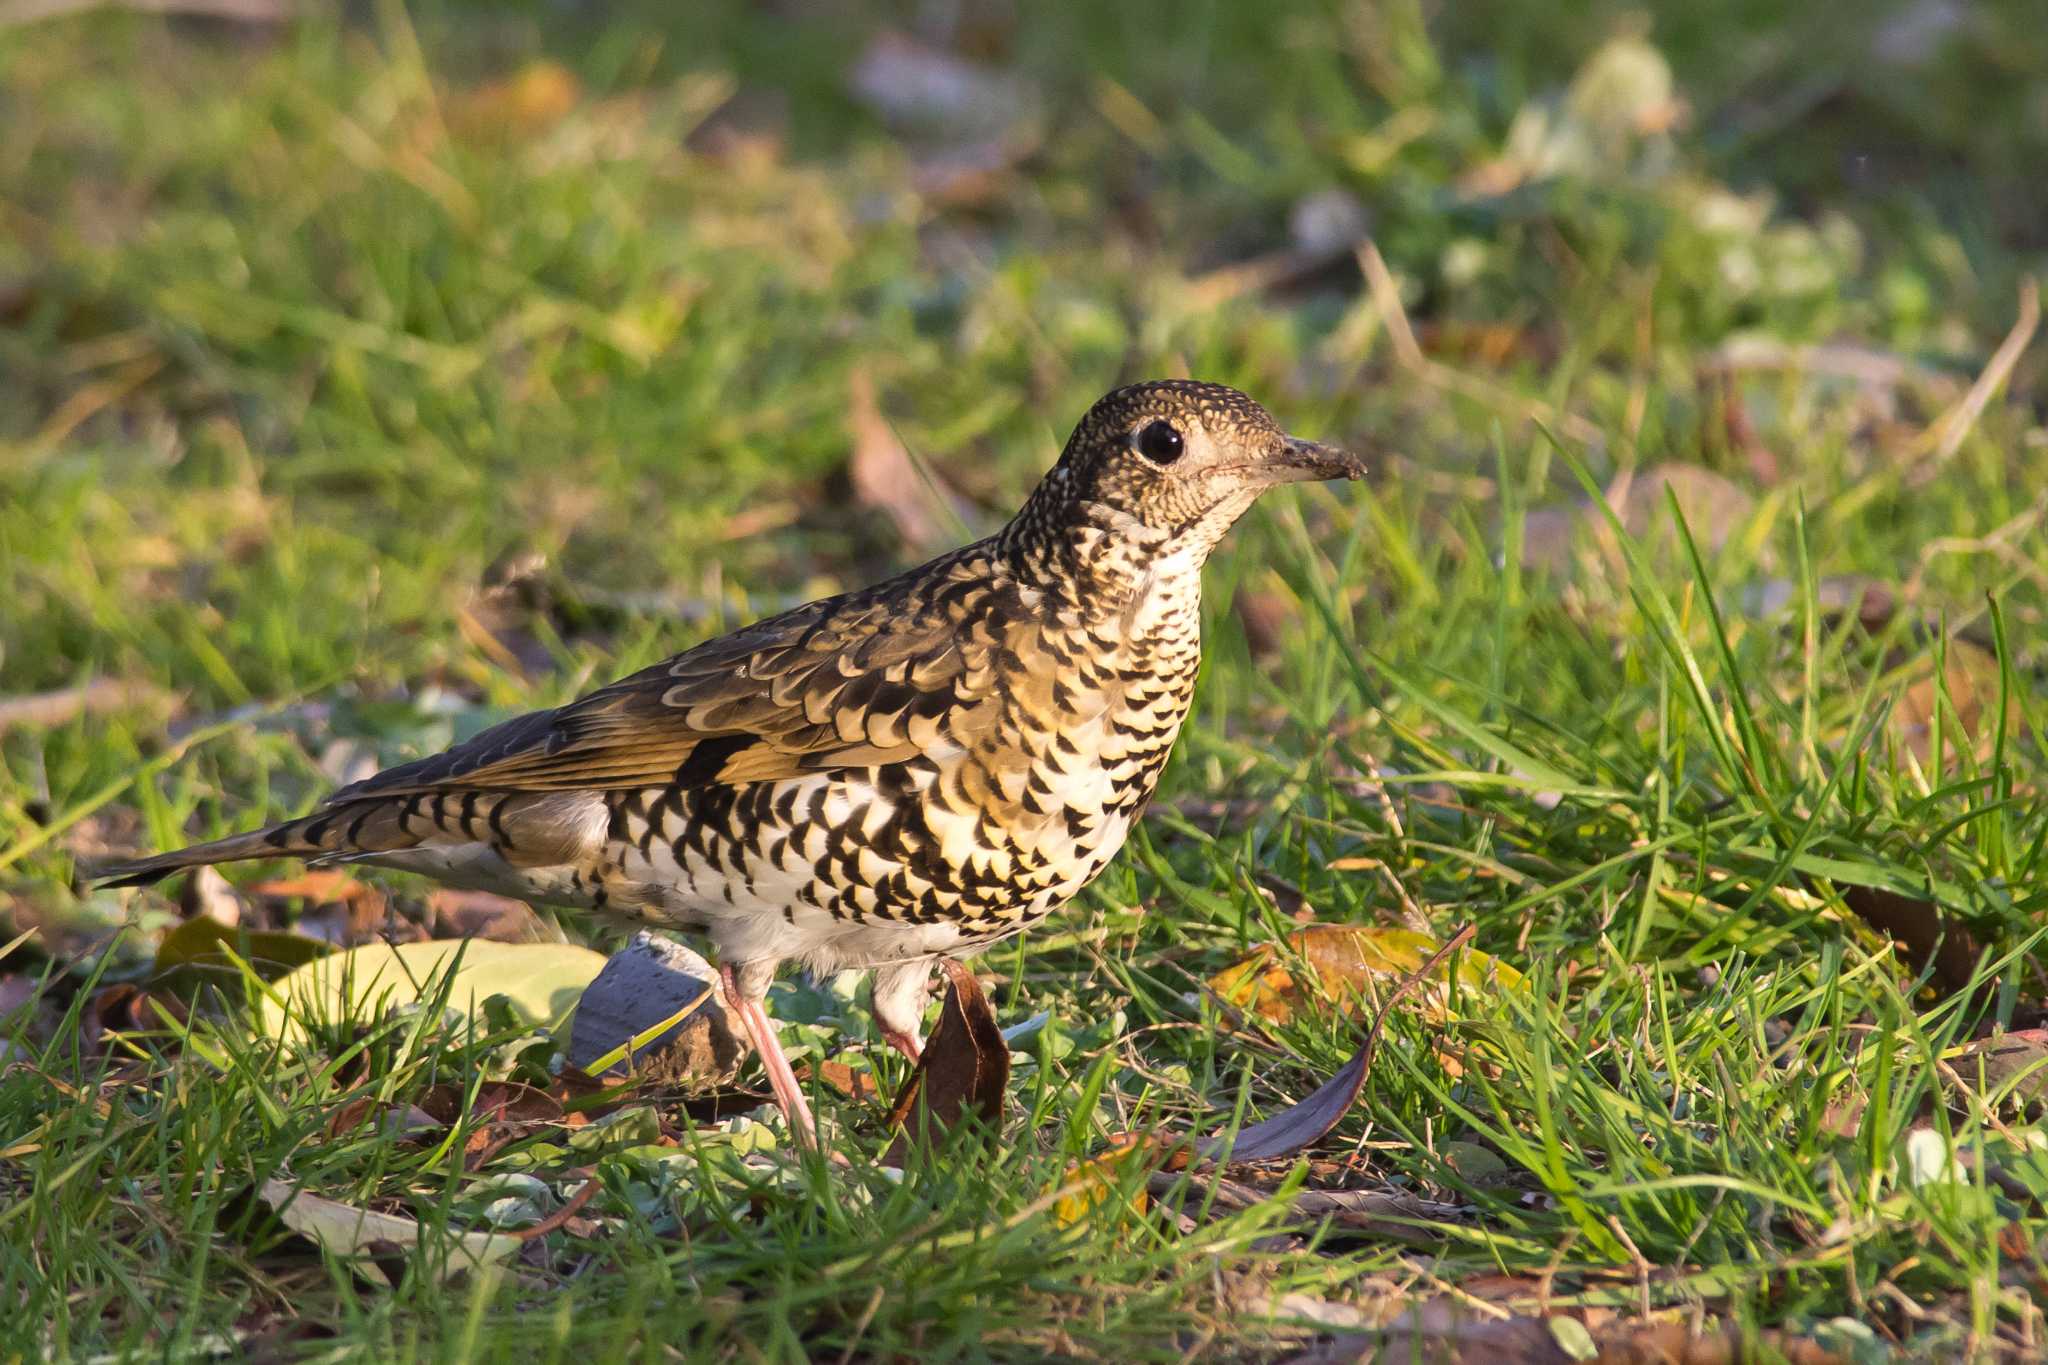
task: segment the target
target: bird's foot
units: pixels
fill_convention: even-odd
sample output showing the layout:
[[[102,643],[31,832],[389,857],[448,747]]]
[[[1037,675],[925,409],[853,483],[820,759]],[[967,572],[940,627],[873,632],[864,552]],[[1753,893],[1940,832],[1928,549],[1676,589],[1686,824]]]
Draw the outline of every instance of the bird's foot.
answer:
[[[819,1145],[815,1119],[791,1066],[781,1047],[774,1027],[759,999],[750,997],[739,988],[734,967],[728,964],[720,966],[720,976],[727,1008],[742,1022],[765,1068],[778,1105],[799,1144],[815,1151]]]

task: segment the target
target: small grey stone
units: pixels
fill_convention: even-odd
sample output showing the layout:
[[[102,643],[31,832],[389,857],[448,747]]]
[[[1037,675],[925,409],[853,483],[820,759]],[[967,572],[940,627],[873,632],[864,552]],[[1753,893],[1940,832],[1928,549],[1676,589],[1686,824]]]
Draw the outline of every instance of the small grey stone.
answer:
[[[568,1051],[569,1064],[583,1068],[680,1009],[704,991],[716,991],[716,971],[703,957],[674,940],[641,930],[626,948],[615,954],[583,993],[572,1020]],[[610,1076],[636,1075],[664,1084],[719,1083],[734,1076],[747,1047],[734,1030],[719,998],[715,995],[683,1021],[608,1070]]]

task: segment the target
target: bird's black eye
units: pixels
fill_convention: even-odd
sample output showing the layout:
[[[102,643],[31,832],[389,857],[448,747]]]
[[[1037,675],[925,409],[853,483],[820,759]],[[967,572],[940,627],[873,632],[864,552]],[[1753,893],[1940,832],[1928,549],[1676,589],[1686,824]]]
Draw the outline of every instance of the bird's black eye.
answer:
[[[1164,420],[1155,420],[1145,425],[1135,434],[1134,443],[1137,450],[1150,461],[1163,465],[1172,463],[1184,453],[1184,441],[1182,435],[1171,423]]]

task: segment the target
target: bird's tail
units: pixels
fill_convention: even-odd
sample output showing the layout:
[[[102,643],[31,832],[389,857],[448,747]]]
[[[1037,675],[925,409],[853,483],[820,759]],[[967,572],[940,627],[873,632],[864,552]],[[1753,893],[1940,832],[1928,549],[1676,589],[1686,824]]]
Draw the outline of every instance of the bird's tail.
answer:
[[[136,860],[103,865],[93,874],[105,887],[146,886],[178,871],[211,864],[261,858],[292,857],[316,860],[406,848],[419,844],[419,838],[405,833],[394,802],[382,799],[322,808],[305,817]]]

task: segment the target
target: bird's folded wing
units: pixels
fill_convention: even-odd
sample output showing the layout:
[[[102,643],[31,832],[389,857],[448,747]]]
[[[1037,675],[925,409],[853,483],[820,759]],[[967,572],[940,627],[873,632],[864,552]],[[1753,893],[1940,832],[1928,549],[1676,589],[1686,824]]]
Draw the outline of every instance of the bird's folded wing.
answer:
[[[537,712],[502,723],[439,755],[395,767],[337,792],[332,801],[450,789],[536,791],[734,784],[907,760],[959,741],[989,711],[974,694],[988,670],[971,662],[989,647],[958,628],[957,612],[916,612],[866,594],[808,605],[697,647],[555,710]]]

